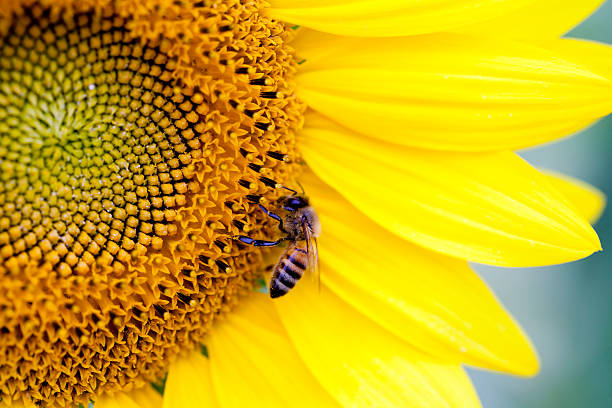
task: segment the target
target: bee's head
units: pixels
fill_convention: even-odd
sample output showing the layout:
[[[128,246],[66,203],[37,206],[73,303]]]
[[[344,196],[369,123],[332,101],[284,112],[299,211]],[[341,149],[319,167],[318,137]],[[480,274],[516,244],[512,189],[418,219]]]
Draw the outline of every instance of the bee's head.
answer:
[[[282,198],[282,205],[285,210],[290,211],[296,211],[309,205],[309,201],[306,197],[298,195],[287,196]]]

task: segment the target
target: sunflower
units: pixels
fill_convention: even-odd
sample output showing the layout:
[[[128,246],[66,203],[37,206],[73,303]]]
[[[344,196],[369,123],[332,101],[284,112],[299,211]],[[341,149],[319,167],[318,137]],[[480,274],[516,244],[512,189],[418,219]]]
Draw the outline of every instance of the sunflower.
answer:
[[[539,362],[526,337],[466,262],[506,266],[538,266],[578,260],[600,249],[599,239],[588,222],[600,213],[604,200],[596,189],[564,176],[540,173],[512,152],[576,132],[612,111],[612,51],[604,44],[555,39],[595,9],[601,1],[463,0],[459,1],[299,0],[144,0],[4,0],[0,8],[0,396],[6,406],[74,406],[94,402],[96,407],[365,406],[479,406],[462,364],[519,375],[535,374]],[[271,301],[261,290],[267,267],[279,258],[279,249],[254,247],[235,237],[273,240],[282,237],[277,220],[265,213],[278,211],[280,199],[302,189],[320,218],[321,288],[306,277],[286,296]]]

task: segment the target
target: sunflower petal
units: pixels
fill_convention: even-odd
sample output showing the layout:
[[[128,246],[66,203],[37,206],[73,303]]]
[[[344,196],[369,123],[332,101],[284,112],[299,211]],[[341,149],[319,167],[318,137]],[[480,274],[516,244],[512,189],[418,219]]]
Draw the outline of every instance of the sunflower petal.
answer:
[[[516,374],[532,375],[537,371],[538,363],[530,344],[521,331],[466,262],[440,255],[409,243],[381,228],[352,206],[338,194],[310,173],[301,179],[321,220],[324,232],[319,239],[321,256],[326,265],[322,280],[338,295],[370,318],[423,352],[449,362],[464,363],[494,370],[501,370]]]
[[[210,376],[209,361],[198,349],[186,355],[181,356],[170,365],[164,391],[163,408],[174,408],[197,407],[215,408],[220,406],[216,399]]]
[[[282,326],[270,299],[263,293],[253,293],[241,303],[240,308],[228,315],[226,319],[215,326],[209,336],[208,345],[210,356],[212,376],[219,400],[224,408],[251,406],[253,401],[258,401],[258,406],[273,407],[330,407],[338,406],[316,381],[300,359]]]
[[[459,28],[457,31],[479,35],[483,34],[511,38],[519,38],[531,40],[535,38],[539,39],[545,37],[558,37],[566,33],[585,19],[603,4],[605,0],[539,0],[529,2],[529,4],[497,17]]]
[[[104,395],[97,400],[94,404],[95,408],[157,408],[162,406],[162,398],[151,386],[147,386],[128,392],[122,392],[112,395]]]
[[[553,187],[560,192],[570,201],[583,217],[593,223],[597,221],[601,215],[605,207],[606,202],[606,198],[603,192],[584,182],[571,177],[546,170],[545,174]]]
[[[123,393],[119,393],[113,396],[107,395],[101,397],[96,401],[94,406],[97,408],[143,408],[133,400],[127,396]]]
[[[509,152],[481,153],[455,153],[412,149],[375,140],[354,133],[318,115],[309,115],[300,144],[305,159],[316,174],[338,191],[356,207],[381,225],[403,237],[425,247],[448,255],[486,264],[506,266],[536,266],[566,262],[584,257],[601,248],[598,238],[593,230],[550,185],[542,175],[517,156]]]
[[[531,2],[530,0],[456,0],[452,1],[430,0],[410,1],[400,0],[271,0],[270,15],[277,19],[311,28],[320,31],[341,35],[361,37],[383,37],[402,36],[434,32],[448,31],[455,28],[498,17],[511,12]]]
[[[567,38],[562,40],[551,40],[540,43],[542,46],[558,54],[564,58],[579,61],[581,65],[587,67],[591,71],[607,78],[612,78],[612,47],[607,44],[594,41]]]
[[[134,390],[130,393],[131,398],[136,402],[143,408],[161,408],[163,404],[163,400],[161,395],[154,389],[150,386],[147,386]]]
[[[473,151],[515,149],[534,145],[565,136],[580,129],[612,111],[612,81],[569,61],[571,54],[583,58],[586,67],[592,61],[576,46],[562,58],[553,52],[525,44],[453,34],[380,40],[340,39],[326,41],[326,51],[319,45],[306,52],[304,70],[297,77],[299,95],[315,110],[358,132],[398,144],[435,149]],[[319,44],[324,36],[317,34],[314,42]],[[305,47],[306,38],[299,43]]]
[[[25,402],[20,400],[21,401],[12,401],[8,407],[13,408],[36,408],[36,405],[30,401]]]
[[[293,342],[306,364],[325,388],[345,407],[478,407],[479,403],[468,378],[459,365],[439,363],[412,348],[355,310],[323,286],[320,292],[310,279],[303,279],[290,294],[273,302]]]

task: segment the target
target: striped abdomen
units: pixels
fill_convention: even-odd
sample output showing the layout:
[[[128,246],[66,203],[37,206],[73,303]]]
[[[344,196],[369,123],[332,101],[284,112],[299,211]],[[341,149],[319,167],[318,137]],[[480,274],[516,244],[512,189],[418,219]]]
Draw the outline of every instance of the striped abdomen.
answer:
[[[276,265],[271,276],[270,283],[270,297],[275,298],[285,295],[292,289],[304,273],[308,266],[308,254],[306,249],[300,247],[295,243],[291,243]]]

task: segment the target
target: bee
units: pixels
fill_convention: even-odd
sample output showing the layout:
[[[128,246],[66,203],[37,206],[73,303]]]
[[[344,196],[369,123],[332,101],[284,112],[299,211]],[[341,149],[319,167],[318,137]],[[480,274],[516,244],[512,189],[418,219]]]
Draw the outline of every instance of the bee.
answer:
[[[275,298],[285,295],[293,288],[306,271],[311,271],[318,283],[319,279],[317,238],[321,232],[321,227],[319,219],[313,207],[310,206],[308,198],[302,195],[295,194],[279,198],[278,204],[286,212],[282,218],[278,215],[268,210],[261,204],[258,205],[267,215],[279,222],[279,230],[286,235],[275,241],[257,240],[241,235],[236,238],[243,243],[255,246],[276,246],[285,241],[289,241],[289,244],[272,270],[269,286],[270,297]]]

